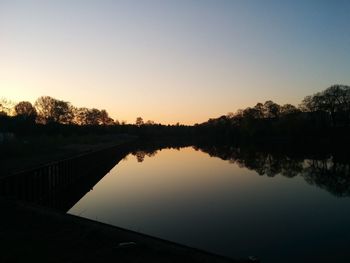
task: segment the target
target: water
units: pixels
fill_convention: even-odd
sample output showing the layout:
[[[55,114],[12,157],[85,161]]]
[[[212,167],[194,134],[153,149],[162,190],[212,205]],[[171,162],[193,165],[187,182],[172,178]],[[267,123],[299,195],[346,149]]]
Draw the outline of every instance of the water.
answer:
[[[350,242],[350,208],[349,187],[350,177],[348,164],[338,163],[331,157],[316,160],[303,158],[295,159],[288,157],[254,153],[247,154],[235,149],[220,151],[216,148],[197,150],[192,147],[186,147],[179,149],[167,149],[147,152],[139,151],[129,155],[109,172],[98,184],[70,209],[69,213],[184,244],[234,258],[255,255],[265,262],[350,262],[350,254],[347,247]]]

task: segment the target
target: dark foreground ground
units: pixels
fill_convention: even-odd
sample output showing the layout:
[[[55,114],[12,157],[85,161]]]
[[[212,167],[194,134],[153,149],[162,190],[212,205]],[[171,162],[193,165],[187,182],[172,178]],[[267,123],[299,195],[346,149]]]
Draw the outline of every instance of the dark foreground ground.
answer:
[[[107,262],[255,262],[247,260],[233,260],[159,239],[144,235],[105,224],[85,219],[25,203],[12,200],[0,199],[1,214],[0,221],[0,262]]]

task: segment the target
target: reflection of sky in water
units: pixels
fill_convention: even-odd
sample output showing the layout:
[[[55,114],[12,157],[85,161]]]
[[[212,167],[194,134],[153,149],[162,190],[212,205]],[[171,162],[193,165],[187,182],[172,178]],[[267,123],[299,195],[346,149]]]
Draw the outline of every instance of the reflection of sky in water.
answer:
[[[135,156],[129,155],[127,159],[121,162],[72,208],[69,213],[100,221],[196,247],[233,257],[244,257],[257,254],[264,262],[320,262],[343,262],[334,257],[349,258],[346,247],[350,240],[350,219],[350,198],[338,198],[321,189],[306,183],[302,177],[289,178],[282,176],[268,177],[219,159],[189,148],[179,150],[161,150],[153,157],[146,157],[142,163],[137,162]]]

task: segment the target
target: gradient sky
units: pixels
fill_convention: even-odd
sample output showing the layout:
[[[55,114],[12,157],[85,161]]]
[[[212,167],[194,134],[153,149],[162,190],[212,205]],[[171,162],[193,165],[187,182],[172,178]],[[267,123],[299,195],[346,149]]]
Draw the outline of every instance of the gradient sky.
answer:
[[[133,123],[137,116],[163,123],[176,123],[193,124],[214,117],[270,99],[281,104],[289,102],[297,105],[303,97],[324,89],[335,83],[350,85],[350,0],[285,1],[253,0],[233,1],[211,0],[154,0],[96,1],[84,0],[34,1],[0,0],[0,96],[16,101],[27,100],[34,102],[37,97],[47,95],[69,101],[76,106],[96,107],[107,110],[113,118]]]

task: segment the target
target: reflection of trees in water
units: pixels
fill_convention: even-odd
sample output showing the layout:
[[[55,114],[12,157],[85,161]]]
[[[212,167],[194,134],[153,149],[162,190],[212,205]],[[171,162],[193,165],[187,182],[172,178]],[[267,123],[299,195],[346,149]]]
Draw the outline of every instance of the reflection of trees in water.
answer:
[[[202,144],[194,144],[194,149],[208,154],[212,157],[218,157],[231,163],[235,163],[240,167],[256,171],[261,176],[265,175],[273,177],[279,174],[289,178],[292,178],[298,175],[303,177],[309,184],[315,185],[337,196],[350,196],[350,164],[346,154],[335,156],[328,153],[314,155],[310,155],[303,153],[297,153],[291,150],[286,154],[284,150],[273,151],[267,150],[263,151],[247,147],[237,147],[228,145]],[[185,143],[176,143],[171,142],[165,143],[143,145],[139,146],[131,153],[136,157],[138,162],[143,162],[146,156],[150,157],[154,156],[163,149],[179,149],[193,144]]]
[[[169,140],[159,141],[153,141],[143,142],[134,146],[135,147],[133,151],[131,151],[131,154],[135,156],[138,162],[143,162],[146,156],[151,157],[155,156],[157,153],[163,149],[173,149],[180,150],[181,148],[186,147],[192,146],[192,143],[187,140],[183,140],[179,139],[172,140],[168,139]]]
[[[301,174],[306,181],[311,184],[316,185],[321,188],[324,189],[337,196],[350,196],[350,167],[349,163],[343,163],[335,162],[333,158],[322,160],[308,160],[306,166]]]
[[[242,148],[227,146],[195,146],[194,149],[203,151],[213,157],[218,157],[231,163],[235,163],[240,167],[244,167],[255,171],[260,175],[266,175],[270,177],[280,174],[286,177],[291,178],[300,175],[310,184],[315,185],[337,196],[350,196],[350,163],[344,160],[337,160],[329,155],[325,155],[318,158],[307,158],[304,156],[289,156],[278,152],[259,152],[254,149]]]
[[[293,177],[300,173],[302,169],[302,160],[292,159],[291,157],[280,155],[274,155],[270,153],[254,151],[235,147],[224,146],[220,147],[214,147],[211,146],[207,147],[195,147],[196,150],[201,150],[206,153],[213,157],[218,157],[224,160],[227,160],[231,163],[236,163],[239,167],[243,168],[247,168],[255,171],[260,175],[266,175],[270,177],[273,177],[278,174],[282,174],[287,177]]]
[[[133,154],[136,158],[138,162],[143,162],[145,158],[145,156],[152,157],[156,155],[158,151],[156,150],[138,150],[133,152],[132,151],[132,156]]]

